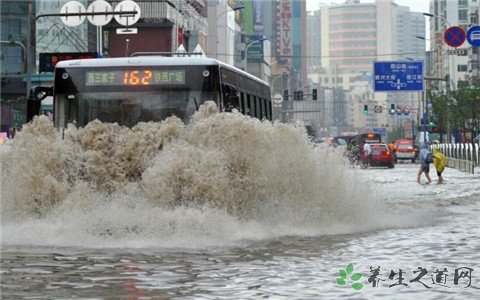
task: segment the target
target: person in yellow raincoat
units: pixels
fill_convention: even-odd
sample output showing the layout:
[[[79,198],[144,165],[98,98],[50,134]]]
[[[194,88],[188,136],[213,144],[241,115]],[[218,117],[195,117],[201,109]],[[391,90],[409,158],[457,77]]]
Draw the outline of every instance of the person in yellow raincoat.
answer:
[[[443,183],[444,179],[443,181],[442,172],[444,171],[446,164],[446,158],[444,154],[442,153],[438,147],[435,147],[433,151],[433,162],[435,166],[437,173],[438,179],[438,183]]]

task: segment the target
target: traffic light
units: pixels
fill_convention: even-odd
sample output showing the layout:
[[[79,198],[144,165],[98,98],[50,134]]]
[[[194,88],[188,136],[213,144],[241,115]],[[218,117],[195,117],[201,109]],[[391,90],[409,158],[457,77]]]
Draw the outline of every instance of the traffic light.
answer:
[[[283,96],[284,100],[283,98],[284,101],[289,101],[289,92],[286,88],[286,90],[284,90]]]
[[[430,118],[428,123],[430,127],[434,127],[435,126],[435,122],[433,118]]]
[[[396,109],[395,108],[395,104],[391,104],[389,112],[391,115],[395,114]]]
[[[366,116],[368,113],[368,105],[364,105],[364,110],[363,112]]]
[[[317,100],[318,95],[317,94],[317,89],[313,89],[312,92],[312,100]]]
[[[294,91],[294,100],[303,100],[303,91],[297,90],[299,91]]]

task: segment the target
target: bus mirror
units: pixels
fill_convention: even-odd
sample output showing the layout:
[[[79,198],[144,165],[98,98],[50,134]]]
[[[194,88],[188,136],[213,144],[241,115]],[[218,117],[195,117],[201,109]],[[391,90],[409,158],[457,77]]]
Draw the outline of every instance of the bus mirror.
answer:
[[[53,87],[48,87],[38,86],[34,88],[31,93],[31,98],[33,98],[33,100],[41,101],[42,100],[49,96],[53,96]]]
[[[27,123],[31,121],[34,117],[40,114],[41,103],[42,102],[38,100],[33,98],[33,94],[27,101],[27,117],[26,121]]]
[[[53,87],[49,87],[37,86],[30,91],[30,95],[28,99],[27,100],[27,117],[26,121],[29,122],[34,118],[32,117],[39,115],[40,113],[41,105],[41,101],[47,97],[49,96],[53,96]]]

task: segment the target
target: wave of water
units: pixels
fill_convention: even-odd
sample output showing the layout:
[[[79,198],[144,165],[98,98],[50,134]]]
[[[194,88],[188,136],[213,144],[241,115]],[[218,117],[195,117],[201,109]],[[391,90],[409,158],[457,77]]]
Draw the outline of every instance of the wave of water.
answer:
[[[102,247],[205,247],[217,245],[234,245],[247,241],[274,238],[289,235],[317,235],[351,233],[411,224],[389,214],[375,190],[342,163],[341,153],[326,147],[314,147],[309,143],[303,126],[262,121],[236,113],[219,113],[214,103],[206,103],[193,117],[189,124],[182,123],[180,119],[172,117],[160,123],[141,123],[131,129],[114,124],[95,121],[82,128],[71,126],[60,134],[46,117],[38,117],[23,128],[7,151],[1,153],[2,175],[2,244],[7,245],[36,245]]]

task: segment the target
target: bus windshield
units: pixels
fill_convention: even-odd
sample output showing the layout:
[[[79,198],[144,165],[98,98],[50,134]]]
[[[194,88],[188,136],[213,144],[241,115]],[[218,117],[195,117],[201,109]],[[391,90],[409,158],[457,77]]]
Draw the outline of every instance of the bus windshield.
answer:
[[[56,109],[55,120],[56,126],[64,127],[68,123],[74,123],[78,126],[83,126],[96,119],[102,121],[131,127],[140,122],[159,122],[170,116],[176,116],[185,121],[206,101],[210,100],[218,102],[220,95],[217,71],[214,66],[167,66],[169,67],[139,68],[113,67],[109,68],[87,67],[58,69],[55,78],[55,103]]]
[[[163,90],[162,92],[152,91],[114,92],[86,92],[78,93],[75,100],[71,102],[71,118],[76,117],[77,126],[83,126],[93,120],[97,119],[103,122],[116,122],[121,125],[132,127],[139,122],[146,122],[151,121],[158,122],[174,115],[185,120],[195,112],[204,99],[215,100],[217,96],[212,92],[193,91],[177,90]]]

